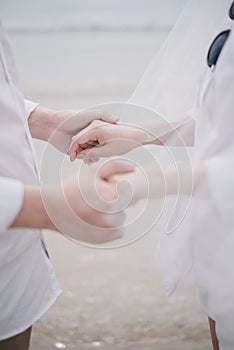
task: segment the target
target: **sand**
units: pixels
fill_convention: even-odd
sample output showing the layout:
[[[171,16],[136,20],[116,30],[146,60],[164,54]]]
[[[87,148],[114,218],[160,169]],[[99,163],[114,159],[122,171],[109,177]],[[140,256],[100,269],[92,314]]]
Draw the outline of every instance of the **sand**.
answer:
[[[128,350],[133,349],[156,350],[199,349],[211,349],[206,317],[197,306],[195,290],[192,286],[182,285],[173,296],[168,298],[160,275],[151,263],[156,239],[152,232],[133,245],[128,247],[106,251],[81,247],[54,233],[47,234],[51,257],[63,292],[52,309],[34,327],[31,350],[48,349],[56,349],[56,342],[66,345],[66,349],[75,350],[91,349],[116,350],[121,349]]]

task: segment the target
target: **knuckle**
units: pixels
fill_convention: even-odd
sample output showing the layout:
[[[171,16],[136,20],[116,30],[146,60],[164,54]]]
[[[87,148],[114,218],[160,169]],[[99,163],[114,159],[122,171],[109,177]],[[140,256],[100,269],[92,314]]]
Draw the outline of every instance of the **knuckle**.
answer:
[[[100,116],[105,118],[106,116],[107,118],[111,116],[111,113],[107,110],[102,111],[100,112]]]
[[[90,125],[93,127],[98,127],[100,125],[100,121],[98,120],[93,120]]]

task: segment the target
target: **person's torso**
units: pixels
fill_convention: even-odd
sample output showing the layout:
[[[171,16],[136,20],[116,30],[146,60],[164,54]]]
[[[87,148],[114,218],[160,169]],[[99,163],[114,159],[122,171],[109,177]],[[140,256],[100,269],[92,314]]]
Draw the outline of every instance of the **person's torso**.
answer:
[[[234,147],[233,136],[234,130],[233,113],[233,109],[230,103],[225,103],[227,95],[234,98],[234,83],[229,73],[227,73],[234,69],[234,30],[232,22],[231,25],[231,32],[223,48],[219,57],[214,71],[211,71],[208,67],[201,87],[196,118],[195,147],[195,158],[205,160],[220,154],[226,155],[229,154],[234,154]]]
[[[43,245],[41,231],[37,229],[17,228],[11,229],[0,233],[0,325],[0,340],[5,339],[21,332],[33,324],[51,305],[60,292],[56,282],[52,268]],[[18,180],[27,185],[38,185],[38,178],[36,162],[34,155],[32,142],[29,130],[23,96],[17,76],[13,58],[4,29],[2,27],[0,21],[0,177],[13,178]],[[8,203],[9,208],[11,203]]]

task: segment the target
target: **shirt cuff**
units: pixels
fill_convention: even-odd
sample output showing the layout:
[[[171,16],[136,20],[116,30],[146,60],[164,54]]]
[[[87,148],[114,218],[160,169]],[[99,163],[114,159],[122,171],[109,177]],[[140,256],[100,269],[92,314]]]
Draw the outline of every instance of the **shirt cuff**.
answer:
[[[24,185],[20,181],[4,177],[0,177],[0,199],[1,197],[0,204],[0,233],[5,232],[11,225],[17,216],[21,209],[23,204],[24,194]]]
[[[39,104],[26,99],[24,101],[25,105],[26,115],[27,120],[29,118],[31,113],[37,108]]]

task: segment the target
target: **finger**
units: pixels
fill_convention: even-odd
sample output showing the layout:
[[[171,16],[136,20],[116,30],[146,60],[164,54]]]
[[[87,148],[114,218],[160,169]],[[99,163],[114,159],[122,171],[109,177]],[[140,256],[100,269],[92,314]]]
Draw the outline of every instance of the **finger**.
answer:
[[[73,161],[77,158],[80,159],[82,159],[85,155],[86,154],[81,154],[81,153],[84,149],[80,147],[77,143],[75,143],[71,146],[70,147],[68,151],[68,155],[70,156],[70,160]],[[90,147],[89,148],[90,150]]]
[[[98,162],[100,158],[91,158],[90,160],[89,158],[90,164],[98,163],[96,162]]]
[[[77,157],[77,150],[75,149],[71,150],[69,150],[68,153],[70,157],[70,161],[73,162]]]
[[[90,159],[88,158],[103,158],[110,155],[108,151],[108,149],[106,145],[102,146],[98,146],[100,145],[93,147],[84,149],[79,152],[78,157],[79,159],[80,155],[82,158]]]
[[[74,149],[78,148],[78,147],[82,149],[84,147],[85,147],[90,144],[94,145],[99,144],[99,138],[98,140],[99,135],[98,130],[97,128],[94,128],[79,136],[73,141],[72,142],[69,150],[73,151]]]
[[[95,120],[101,120],[105,122],[112,123],[117,123],[119,121],[119,117],[110,113],[111,112],[105,111],[94,110],[90,110],[88,111],[89,115],[89,122],[91,122]]]
[[[76,152],[72,152],[74,153],[70,154],[70,161],[73,162],[75,161],[76,157]]]
[[[126,218],[126,215],[124,211],[121,211],[121,212],[114,214],[105,214],[107,222],[108,223],[109,223],[111,227],[116,229],[122,226],[123,225]]]
[[[83,157],[85,158],[81,158],[79,159],[83,159],[84,163],[90,165],[96,163],[101,159],[99,158],[95,158],[91,157],[93,158],[89,158]]]
[[[77,146],[76,144],[68,150],[68,154],[70,157],[70,161],[72,162],[77,158],[81,159],[86,155],[80,154],[83,149],[80,148],[78,144]]]
[[[93,148],[88,148],[78,153],[76,157],[79,159],[81,159],[85,162],[89,162],[90,161],[92,162],[96,160],[96,159],[99,160],[100,158],[96,156],[93,152]]]
[[[83,160],[85,164],[90,165],[93,163],[93,160],[89,158],[88,159],[84,158]]]
[[[107,112],[103,112],[105,113],[101,114],[100,119],[101,120],[105,122],[112,123],[113,123],[113,124],[118,122],[119,121],[119,117],[115,115],[113,115]]]
[[[98,143],[97,141],[91,141],[85,144],[80,145],[80,147],[84,149],[90,147],[90,148],[95,146],[99,144]]]
[[[85,158],[85,153],[81,152],[83,153],[77,153],[77,158],[80,159],[81,159],[85,160],[86,156]]]
[[[131,163],[127,161],[121,160],[115,160],[104,164],[104,165],[99,171],[99,175],[102,179],[106,180],[116,174],[118,174],[132,172],[135,168],[134,164]]]

